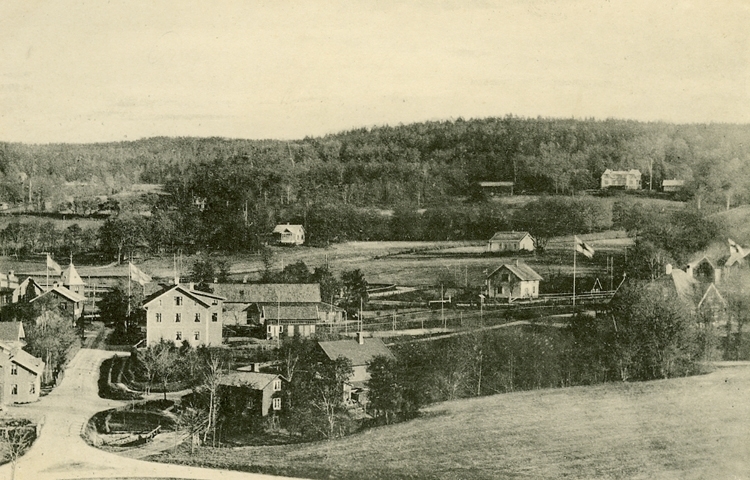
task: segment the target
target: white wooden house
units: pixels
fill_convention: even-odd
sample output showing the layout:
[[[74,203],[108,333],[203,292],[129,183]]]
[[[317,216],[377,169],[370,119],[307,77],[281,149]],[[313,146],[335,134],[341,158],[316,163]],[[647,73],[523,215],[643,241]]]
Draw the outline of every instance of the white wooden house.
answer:
[[[511,300],[521,298],[536,298],[539,294],[539,282],[544,279],[527,265],[524,263],[516,261],[515,263],[502,265],[490,273],[486,279],[486,290],[488,298],[503,299]]]
[[[530,252],[534,251],[534,238],[527,232],[518,232],[513,231],[509,232],[496,232],[488,242],[487,249],[488,252],[511,252],[526,251]]]

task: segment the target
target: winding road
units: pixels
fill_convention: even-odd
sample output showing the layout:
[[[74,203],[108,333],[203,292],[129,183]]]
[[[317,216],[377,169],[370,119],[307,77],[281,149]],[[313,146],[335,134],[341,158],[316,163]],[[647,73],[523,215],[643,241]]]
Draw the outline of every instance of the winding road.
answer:
[[[147,478],[244,480],[279,479],[283,477],[165,464],[131,459],[97,449],[87,444],[81,436],[84,425],[90,417],[99,411],[124,405],[121,401],[106,400],[98,397],[97,381],[101,362],[118,352],[82,348],[67,367],[64,380],[52,392],[37,403],[10,407],[10,411],[14,416],[45,419],[41,434],[35,443],[17,463],[16,480],[54,479]],[[0,466],[0,478],[11,478],[11,465]]]

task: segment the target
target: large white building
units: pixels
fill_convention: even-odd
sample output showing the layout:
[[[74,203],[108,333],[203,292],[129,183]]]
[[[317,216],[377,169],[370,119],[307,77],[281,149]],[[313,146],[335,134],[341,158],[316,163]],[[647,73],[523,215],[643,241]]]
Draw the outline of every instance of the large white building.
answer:
[[[194,289],[192,285],[187,286],[178,284],[151,295],[145,300],[143,305],[147,315],[147,345],[151,345],[163,340],[172,341],[179,346],[186,341],[193,347],[204,345],[219,346],[222,342],[222,311],[224,298],[216,295]]]

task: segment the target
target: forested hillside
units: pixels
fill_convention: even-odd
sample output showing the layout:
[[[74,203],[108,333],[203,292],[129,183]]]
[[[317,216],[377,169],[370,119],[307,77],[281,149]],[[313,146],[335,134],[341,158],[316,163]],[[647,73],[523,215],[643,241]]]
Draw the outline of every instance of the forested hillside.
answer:
[[[314,233],[310,238],[317,242],[351,238],[392,238],[392,226],[376,214],[372,208],[394,209],[406,227],[418,208],[427,208],[418,232],[404,233],[405,238],[462,238],[478,236],[507,225],[508,212],[493,205],[478,206],[476,180],[514,180],[516,193],[568,195],[598,187],[600,174],[606,169],[641,169],[644,188],[658,190],[662,179],[675,178],[686,180],[686,194],[696,199],[696,204],[736,205],[750,199],[750,125],[711,124],[677,125],[617,120],[528,119],[510,117],[447,121],[357,129],[323,137],[290,141],[207,138],[151,138],[131,142],[71,145],[0,144],[0,201],[32,204],[38,209],[61,203],[63,196],[112,195],[135,183],[162,183],[171,195],[161,198],[153,211],[159,224],[169,227],[158,239],[162,245],[229,247],[254,242],[276,222],[301,222]],[[461,229],[477,230],[462,224],[473,223],[482,233],[463,234]],[[205,202],[198,210],[196,200]],[[187,231],[195,238],[184,238]]]

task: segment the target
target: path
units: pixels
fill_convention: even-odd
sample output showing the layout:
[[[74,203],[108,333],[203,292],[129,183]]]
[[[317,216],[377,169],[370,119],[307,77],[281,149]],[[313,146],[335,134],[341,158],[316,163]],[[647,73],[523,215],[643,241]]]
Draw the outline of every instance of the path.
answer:
[[[81,349],[69,365],[62,383],[37,403],[12,407],[9,412],[14,415],[46,419],[40,436],[30,450],[18,461],[16,479],[21,480],[52,479],[119,478],[137,477],[142,478],[208,479],[234,480],[277,479],[281,477],[149,462],[128,458],[100,450],[89,445],[82,439],[81,433],[85,423],[96,412],[124,405],[124,402],[102,399],[98,397],[97,381],[101,362],[118,352],[87,349]],[[10,464],[0,467],[0,478],[10,478]]]

